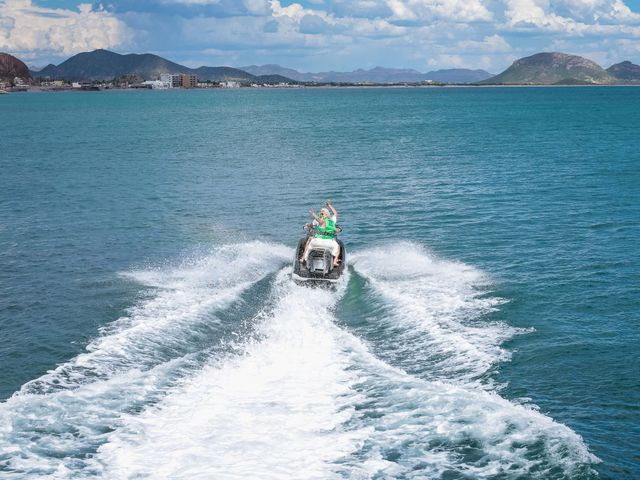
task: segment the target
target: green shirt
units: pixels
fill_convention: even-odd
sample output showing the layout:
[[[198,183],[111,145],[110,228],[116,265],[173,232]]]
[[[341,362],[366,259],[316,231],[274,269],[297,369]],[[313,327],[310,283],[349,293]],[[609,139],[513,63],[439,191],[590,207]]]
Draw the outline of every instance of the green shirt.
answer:
[[[315,238],[326,239],[332,239],[335,237],[336,227],[335,228],[336,222],[332,217],[324,217],[324,228],[320,224],[316,230]]]

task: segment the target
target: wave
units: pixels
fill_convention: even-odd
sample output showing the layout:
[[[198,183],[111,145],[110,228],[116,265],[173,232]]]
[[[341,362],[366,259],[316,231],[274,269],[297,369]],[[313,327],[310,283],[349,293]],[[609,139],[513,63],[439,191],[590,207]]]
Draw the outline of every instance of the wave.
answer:
[[[26,383],[17,394],[34,393],[47,393],[61,389],[67,389],[100,379],[106,379],[118,373],[134,368],[149,367],[168,360],[176,351],[187,350],[197,341],[198,325],[209,326],[218,320],[207,315],[226,307],[239,298],[240,294],[253,284],[277,268],[292,255],[290,250],[282,246],[258,242],[222,246],[203,258],[190,259],[177,268],[139,270],[120,274],[150,288],[147,294],[148,298],[129,310],[128,314],[104,328],[101,336],[89,343],[84,353],[33,381]]]
[[[376,331],[369,335],[376,346],[376,352],[405,369],[430,379],[465,382],[481,380],[490,384],[488,373],[495,364],[510,360],[510,353],[500,345],[508,339],[527,330],[514,328],[502,322],[485,320],[487,315],[495,311],[505,300],[489,295],[489,280],[482,272],[465,264],[441,259],[429,254],[420,245],[404,242],[359,252],[352,261],[356,271],[366,279],[371,289],[367,302],[378,303],[380,312],[373,312],[374,322],[367,323]]]
[[[196,358],[200,351],[209,348],[215,333],[223,343],[225,334],[239,328],[234,322],[225,331],[218,314],[241,300],[242,296],[267,275],[274,272],[292,255],[292,251],[282,246],[255,242],[220,247],[204,257],[186,260],[180,266],[127,272],[122,274],[146,287],[145,296],[121,318],[105,328],[100,336],[88,344],[86,351],[37,379],[29,382],[0,406],[0,443],[5,451],[0,454],[0,471],[13,472],[16,476],[57,475],[66,479],[69,471],[85,470],[85,461],[105,439],[105,435],[116,427],[123,412],[139,411],[162,396],[174,382],[201,364]]]

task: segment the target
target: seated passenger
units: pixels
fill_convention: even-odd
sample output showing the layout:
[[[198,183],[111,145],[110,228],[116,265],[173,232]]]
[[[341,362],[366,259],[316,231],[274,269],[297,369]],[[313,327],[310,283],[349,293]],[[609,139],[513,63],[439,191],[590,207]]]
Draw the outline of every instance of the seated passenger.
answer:
[[[321,208],[319,217],[315,215],[313,208],[310,209],[310,213],[317,223],[315,230],[315,234],[307,240],[303,254],[299,261],[302,263],[307,261],[309,250],[317,247],[330,249],[333,257],[333,267],[337,267],[339,263],[340,246],[335,239],[337,216],[337,212],[330,202],[326,202],[326,208]],[[331,214],[328,210],[331,209]]]

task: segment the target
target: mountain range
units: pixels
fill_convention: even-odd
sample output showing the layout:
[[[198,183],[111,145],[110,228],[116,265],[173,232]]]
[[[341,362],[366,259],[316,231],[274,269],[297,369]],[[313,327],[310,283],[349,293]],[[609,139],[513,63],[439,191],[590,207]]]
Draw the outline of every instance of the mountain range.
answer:
[[[74,81],[105,81],[125,75],[137,75],[145,79],[155,79],[164,73],[185,73],[196,74],[200,80],[274,83],[289,82],[342,83],[419,83],[425,81],[432,81],[446,83],[474,83],[493,76],[484,70],[454,69],[435,71],[424,73],[411,69],[398,69],[378,67],[368,70],[360,69],[350,72],[338,72],[334,71],[314,73],[304,73],[277,65],[248,66],[239,68],[225,67],[208,67],[190,68],[170,61],[154,54],[129,54],[123,55],[103,49],[77,54],[56,66],[51,64],[38,71],[31,72],[34,78],[38,77]]]
[[[360,69],[348,72],[333,71],[313,73],[302,73],[293,69],[282,67],[278,65],[269,64],[260,66],[254,65],[238,67],[242,70],[255,75],[278,74],[300,82],[333,83],[416,83],[427,81],[447,83],[475,83],[489,78],[493,75],[483,70],[453,69],[440,70],[423,73],[413,69],[401,69],[377,67],[368,70]]]
[[[398,69],[378,67],[368,70],[360,69],[349,72],[336,72],[302,73],[296,70],[275,65],[253,65],[239,68],[202,66],[194,69],[175,63],[153,54],[131,54],[123,55],[105,50],[96,50],[75,55],[58,65],[49,65],[40,71],[22,72],[25,79],[29,76],[77,81],[108,80],[125,75],[137,75],[145,79],[155,79],[164,73],[195,73],[201,81],[237,81],[247,83],[278,83],[282,82],[327,83],[421,83],[425,81],[460,84],[515,85],[550,85],[554,84],[583,85],[640,84],[640,66],[627,61],[613,65],[606,70],[596,63],[584,57],[557,52],[543,52],[519,59],[503,72],[494,76],[483,70],[456,69],[440,70],[424,73],[411,69]],[[5,69],[6,76],[14,76],[20,61],[7,54],[1,54],[0,77]]]
[[[86,52],[75,55],[58,65],[50,64],[39,71],[31,72],[34,78],[40,77],[73,81],[102,81],[109,80],[126,75],[136,75],[149,80],[159,78],[160,74],[171,73],[196,74],[201,81],[228,81],[274,83],[291,80],[276,75],[256,76],[241,70],[230,67],[210,67],[204,66],[194,69],[175,63],[153,54],[131,54],[123,55],[106,50],[100,49],[90,52]]]

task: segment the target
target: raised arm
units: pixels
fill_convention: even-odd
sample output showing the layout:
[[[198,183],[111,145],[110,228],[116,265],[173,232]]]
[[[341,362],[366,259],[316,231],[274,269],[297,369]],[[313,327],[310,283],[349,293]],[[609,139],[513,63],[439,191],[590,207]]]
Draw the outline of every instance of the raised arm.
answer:
[[[322,224],[324,223],[323,219],[319,218],[315,213],[313,208],[311,208],[310,207],[309,212],[314,219],[320,224]]]
[[[338,214],[336,210],[330,202],[327,202],[326,205],[331,211],[333,216],[334,216],[337,222]]]

